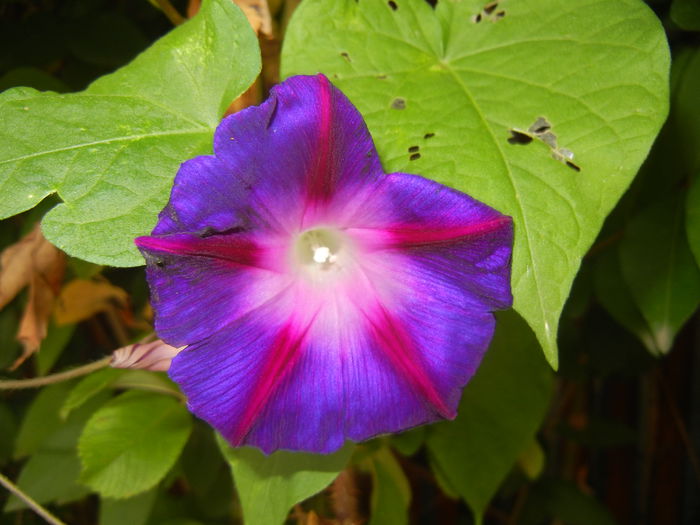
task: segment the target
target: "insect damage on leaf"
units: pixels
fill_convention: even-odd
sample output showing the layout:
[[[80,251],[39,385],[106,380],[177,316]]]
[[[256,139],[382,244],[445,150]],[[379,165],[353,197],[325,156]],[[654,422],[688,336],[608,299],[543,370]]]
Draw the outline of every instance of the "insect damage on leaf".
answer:
[[[485,20],[493,22],[499,21],[505,16],[506,12],[502,9],[498,9],[499,5],[499,1],[493,1],[484,5],[481,11],[475,15],[470,18],[473,23],[479,23]]]
[[[526,145],[537,139],[549,146],[552,153],[552,157],[577,172],[581,172],[581,168],[573,162],[574,154],[571,150],[566,148],[557,146],[557,136],[551,131],[552,127],[551,123],[544,117],[538,117],[532,125],[526,131],[515,128],[509,130],[511,136],[507,139],[510,144],[517,145]]]

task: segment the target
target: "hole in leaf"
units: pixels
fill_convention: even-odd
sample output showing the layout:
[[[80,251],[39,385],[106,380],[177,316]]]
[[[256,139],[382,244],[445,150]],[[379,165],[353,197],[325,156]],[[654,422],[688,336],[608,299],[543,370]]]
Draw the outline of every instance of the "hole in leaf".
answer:
[[[435,136],[435,133],[431,132],[429,132],[424,135],[424,139],[429,139]]]
[[[581,171],[580,166],[573,162],[574,154],[572,151],[566,148],[557,146],[557,136],[551,131],[552,127],[551,123],[544,117],[538,117],[532,125],[525,131],[519,129],[513,128],[509,130],[511,136],[507,139],[510,144],[519,144],[523,145],[528,144],[536,139],[544,143],[550,148],[553,158],[569,167],[577,172]]]
[[[495,22],[503,18],[506,14],[505,10],[497,10],[499,3],[498,1],[493,1],[484,5],[480,12],[473,16],[470,20],[474,23],[478,23],[483,20],[487,20]]]
[[[529,132],[537,134],[540,134],[550,130],[551,129],[551,125],[546,118],[542,117],[538,117],[536,121],[528,129]]]
[[[400,97],[397,97],[392,101],[391,106],[394,109],[401,110],[405,109],[406,105],[406,100]]]
[[[388,3],[389,7],[394,11],[395,11],[399,8],[398,7],[397,3],[393,0],[389,0]]]
[[[410,153],[414,153],[419,151],[419,146],[412,146],[408,148],[408,152]]]
[[[525,145],[530,143],[534,139],[526,133],[518,131],[514,129],[510,130],[511,136],[507,139],[510,144],[516,144]]]
[[[426,0],[426,1],[433,9],[437,6],[438,2],[438,0]]]
[[[352,61],[348,53],[346,52],[341,52],[340,55],[342,57],[348,62],[352,62]]]
[[[554,133],[548,131],[539,135],[540,140],[541,140],[546,144],[551,147],[551,148],[556,149],[557,145],[557,141],[556,136]]]
[[[490,15],[494,12],[498,5],[498,1],[494,1],[487,4],[483,7],[483,12],[488,15]]]
[[[421,154],[419,153],[415,153],[411,155],[410,154],[409,160],[413,161],[421,158]]]

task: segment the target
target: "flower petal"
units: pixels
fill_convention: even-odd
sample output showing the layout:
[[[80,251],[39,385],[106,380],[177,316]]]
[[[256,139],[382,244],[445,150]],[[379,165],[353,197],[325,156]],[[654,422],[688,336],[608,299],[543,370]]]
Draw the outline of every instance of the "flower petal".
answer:
[[[282,274],[265,269],[263,248],[239,235],[219,235],[203,239],[195,235],[174,234],[152,237],[140,237],[135,240],[148,262],[146,272],[151,292],[151,300],[155,313],[155,327],[159,336],[173,346],[181,346],[206,339],[277,294],[289,285],[289,278]]]
[[[393,173],[385,178],[354,216],[346,219],[351,225],[347,232],[361,243],[365,251],[381,258],[383,252],[402,255],[394,263],[392,271],[398,279],[406,283],[406,294],[416,287],[436,290],[440,287],[448,287],[450,296],[457,295],[468,300],[475,310],[490,311],[507,308],[513,305],[510,284],[513,231],[512,219],[463,193],[416,175]]]
[[[319,214],[333,213],[329,201],[343,205],[363,186],[384,176],[374,144],[360,114],[347,98],[322,75],[293,77],[272,89],[268,100],[259,106],[249,108],[228,117],[221,123],[215,135],[214,150],[217,158],[226,163],[230,171],[252,188],[254,196],[250,205],[271,224],[281,226],[287,231],[299,231],[306,224],[320,221]]]
[[[204,341],[190,346],[178,355],[170,369],[170,374],[188,396],[190,409],[215,427],[234,445],[254,445],[268,453],[279,448],[328,453],[340,448],[346,439],[363,440],[382,433],[394,432],[443,418],[455,416],[461,389],[474,372],[492,336],[494,325],[493,314],[465,309],[461,303],[446,301],[439,288],[423,295],[412,293],[410,299],[387,300],[391,307],[385,305],[369,279],[360,278],[350,289],[321,301],[305,297],[303,292],[285,293]]]
[[[191,233],[206,236],[219,232],[240,231],[250,229],[250,220],[247,213],[249,192],[241,180],[237,178],[225,165],[213,156],[200,156],[183,163],[176,175],[168,204],[159,215],[159,222],[151,234],[156,235],[179,233]]]

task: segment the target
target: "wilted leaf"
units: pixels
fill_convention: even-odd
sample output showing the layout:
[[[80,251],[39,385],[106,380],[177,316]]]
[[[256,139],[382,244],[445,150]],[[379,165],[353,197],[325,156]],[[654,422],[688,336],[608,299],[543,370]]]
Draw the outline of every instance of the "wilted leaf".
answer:
[[[22,316],[17,334],[17,338],[23,346],[23,353],[11,367],[15,368],[39,349],[42,340],[46,337],[49,319],[65,268],[65,255],[45,239],[38,224],[21,240],[5,249],[0,256],[0,308],[2,308],[14,298],[24,287],[29,286],[28,300]]]
[[[240,7],[247,18],[251,26],[255,32],[266,37],[272,37],[272,21],[267,0],[233,0]]]
[[[647,153],[667,113],[669,54],[661,23],[641,0],[600,2],[548,0],[504,2],[487,17],[476,18],[487,2],[480,0],[456,2],[438,1],[434,9],[424,0],[402,0],[395,2],[304,0],[288,26],[282,59],[283,75],[323,72],[350,97],[365,117],[387,171],[415,172],[466,192],[515,218],[515,239],[512,281],[516,308],[534,330],[551,364],[557,364],[556,341],[559,317],[580,264],[607,215],[628,186]],[[527,130],[542,116],[551,124],[550,135],[524,145],[508,143],[511,129]],[[580,172],[566,162],[573,159]]]
[[[116,307],[124,308],[127,304],[128,296],[124,290],[111,284],[105,280],[89,280],[75,279],[64,286],[60,293],[54,315],[56,323],[60,325],[80,322],[100,313]]]

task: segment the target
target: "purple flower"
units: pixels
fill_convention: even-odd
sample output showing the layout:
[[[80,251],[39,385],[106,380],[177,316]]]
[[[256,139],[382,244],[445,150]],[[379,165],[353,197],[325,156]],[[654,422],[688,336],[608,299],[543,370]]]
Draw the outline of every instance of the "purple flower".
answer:
[[[476,370],[494,332],[494,310],[510,307],[511,219],[464,194],[421,177],[402,173],[385,174],[363,119],[349,100],[322,75],[293,77],[274,88],[268,101],[223,119],[214,136],[214,156],[200,156],[182,164],[168,202],[151,236],[135,240],[145,257],[159,337],[174,347],[187,346],[173,361],[169,372],[187,396],[190,410],[214,426],[234,446],[248,444],[269,452],[280,448],[328,453],[340,448],[346,439],[361,441],[381,433],[396,432],[442,418],[454,418],[463,387]]]

